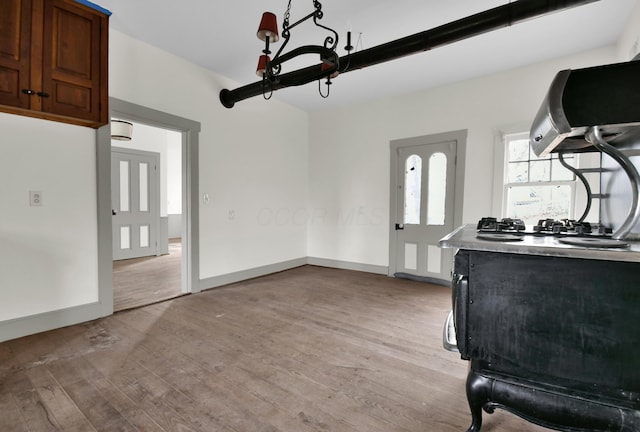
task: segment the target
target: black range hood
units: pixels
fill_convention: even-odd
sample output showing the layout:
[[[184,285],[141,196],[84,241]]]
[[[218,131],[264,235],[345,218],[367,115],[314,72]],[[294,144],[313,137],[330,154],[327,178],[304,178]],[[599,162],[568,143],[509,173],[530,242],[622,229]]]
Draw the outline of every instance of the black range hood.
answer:
[[[531,147],[536,155],[543,156],[551,152],[574,151],[590,147],[591,143],[584,137],[589,129],[595,126],[599,127],[608,143],[614,145],[634,141],[640,139],[640,60],[573,70],[563,70],[556,75],[531,127],[530,138]]]

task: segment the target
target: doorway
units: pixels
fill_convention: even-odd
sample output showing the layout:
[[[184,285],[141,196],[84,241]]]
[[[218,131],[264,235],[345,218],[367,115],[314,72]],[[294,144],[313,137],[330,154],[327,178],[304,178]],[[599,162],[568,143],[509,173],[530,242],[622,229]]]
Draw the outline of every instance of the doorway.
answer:
[[[182,159],[181,145],[182,137],[180,132],[143,124],[127,119],[134,131],[132,139],[127,141],[112,141],[111,188],[112,195],[113,271],[114,311],[133,308],[177,297],[186,292],[181,285],[182,267],[181,263],[182,245],[181,205]]]
[[[445,285],[450,285],[453,256],[453,252],[449,249],[438,248],[438,241],[461,223],[462,191],[464,167],[464,153],[466,141],[466,131],[455,132],[391,141],[391,169],[390,220],[392,225],[390,231],[390,252],[389,275],[414,279]]]
[[[181,198],[178,203],[172,203],[181,209],[181,214],[174,216],[179,219],[171,221],[172,231],[179,225],[179,245],[180,253],[177,259],[179,263],[177,282],[172,286],[179,286],[180,294],[199,292],[199,268],[198,239],[199,234],[198,207],[198,155],[200,123],[117,99],[110,98],[111,118],[127,119],[132,122],[178,133],[181,174],[177,186],[181,192]],[[98,171],[98,207],[99,267],[100,301],[104,304],[105,312],[109,312],[109,305],[113,313],[114,295],[113,251],[115,243],[112,238],[113,224],[111,189],[111,140],[109,134],[109,127],[105,127],[99,134],[99,143],[97,151]],[[175,235],[170,240],[167,223],[160,225],[159,246],[161,250],[176,249]],[[163,237],[167,239],[166,245],[161,245]],[[148,258],[136,258],[128,261],[144,260]],[[160,258],[172,255],[161,253]],[[152,298],[148,303],[155,302]]]

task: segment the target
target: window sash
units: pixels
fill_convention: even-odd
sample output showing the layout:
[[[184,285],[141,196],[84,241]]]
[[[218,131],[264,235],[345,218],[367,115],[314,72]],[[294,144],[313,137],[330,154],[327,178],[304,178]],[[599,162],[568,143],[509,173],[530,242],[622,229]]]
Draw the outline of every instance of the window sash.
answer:
[[[510,210],[509,193],[509,188],[528,188],[562,186],[569,186],[570,201],[568,204],[568,219],[575,219],[576,189],[576,180],[571,181],[560,181],[538,182],[526,182],[504,183],[503,190],[503,200],[502,213],[503,217],[510,217],[509,210]],[[542,213],[539,218],[545,218]]]

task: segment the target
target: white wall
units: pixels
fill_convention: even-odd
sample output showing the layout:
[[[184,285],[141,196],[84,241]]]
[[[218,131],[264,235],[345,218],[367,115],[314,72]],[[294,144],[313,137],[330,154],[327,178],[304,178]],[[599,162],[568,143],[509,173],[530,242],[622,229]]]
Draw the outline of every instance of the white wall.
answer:
[[[110,93],[113,97],[199,122],[202,126],[200,136],[200,279],[306,257],[306,225],[273,219],[269,215],[281,209],[306,209],[307,181],[308,114],[274,100],[268,101],[256,98],[240,102],[232,109],[223,108],[217,96],[222,88],[235,88],[241,85],[113,30],[110,36]],[[210,198],[209,204],[203,204],[202,196],[205,192]]]
[[[624,31],[618,43],[618,61],[626,61],[630,60],[640,52],[640,3],[639,1],[630,16]]]
[[[1,146],[0,169],[0,273],[0,322],[17,318],[90,303],[98,301],[96,183],[95,131],[88,128],[0,113]],[[42,207],[32,207],[29,202],[29,191],[42,191]]]
[[[463,129],[468,129],[463,212],[464,223],[476,222],[480,217],[492,215],[493,167],[494,134],[501,128],[515,124],[530,124],[555,74],[562,69],[617,62],[615,46],[577,55],[394,98],[312,114],[310,124],[310,172],[309,207],[317,215],[309,220],[308,255],[312,257],[388,267],[389,226],[396,221],[389,221],[389,187],[390,141],[400,139]]]

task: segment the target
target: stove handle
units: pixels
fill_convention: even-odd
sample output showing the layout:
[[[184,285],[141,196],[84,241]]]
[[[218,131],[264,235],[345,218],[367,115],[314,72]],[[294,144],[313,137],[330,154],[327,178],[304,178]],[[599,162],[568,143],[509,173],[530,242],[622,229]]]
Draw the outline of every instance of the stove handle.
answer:
[[[461,355],[461,359],[469,360],[468,351],[468,334],[467,330],[468,316],[469,292],[469,284],[467,275],[459,274],[454,279],[454,294],[453,311],[456,333],[456,337],[457,347]]]

